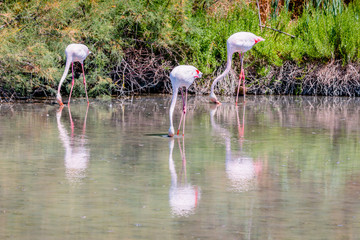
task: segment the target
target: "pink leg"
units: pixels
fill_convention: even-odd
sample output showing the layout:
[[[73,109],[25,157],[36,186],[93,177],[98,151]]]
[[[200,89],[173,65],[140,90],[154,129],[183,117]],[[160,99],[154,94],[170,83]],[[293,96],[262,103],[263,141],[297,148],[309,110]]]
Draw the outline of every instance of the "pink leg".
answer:
[[[181,125],[183,118],[184,115],[183,112],[182,112],[179,126],[177,131],[177,135],[179,135],[179,130],[180,132]]]
[[[68,103],[68,107],[70,104],[70,102],[73,89],[74,83],[74,75],[73,62],[71,63],[72,65],[72,84],[70,93]]]
[[[241,70],[243,81],[243,90],[244,102],[245,100],[246,93],[245,82],[245,74],[243,69]]]
[[[183,104],[183,111],[184,115],[183,124],[183,136],[184,138],[185,130],[185,126],[186,114],[187,100],[187,89],[184,91],[186,91],[185,96],[185,102]]]
[[[238,97],[241,83],[241,79],[242,75],[240,73],[239,78],[239,80],[237,92],[236,101],[236,107],[238,102]]]
[[[182,110],[182,112],[179,125],[177,132],[177,135],[179,135],[180,130],[182,121],[184,116],[184,112]],[[183,95],[182,88],[180,88],[181,94],[182,95],[182,99],[183,99]],[[183,107],[184,109],[184,106]]]
[[[86,82],[84,70],[83,63],[81,63],[83,75],[83,82],[85,89],[87,101],[88,105],[89,104],[88,95],[87,93]]]
[[[240,58],[241,62],[241,72],[239,76],[238,90],[237,91],[236,104],[236,106],[238,102],[238,98],[241,82],[242,79],[243,94],[244,98],[245,101],[245,95],[246,91],[245,86],[245,76],[243,68],[243,58],[244,54],[239,53]]]
[[[239,76],[239,80],[237,92],[236,101],[236,107],[238,102],[238,97],[241,83],[242,77],[242,70],[240,74]],[[242,53],[239,53],[240,61],[241,59],[241,64],[242,64]],[[241,65],[241,69],[242,69],[242,65]]]
[[[244,54],[242,54],[241,59],[241,73],[243,81],[243,89],[244,103],[245,101],[246,92],[245,83],[245,75],[243,67],[243,60]]]
[[[182,97],[183,105],[183,110],[180,121],[177,133],[178,136],[179,134],[179,133],[181,126],[182,121],[184,120],[185,123],[186,104],[185,106],[185,103],[182,89],[180,88],[181,93]],[[187,89],[186,91],[186,97],[187,95]],[[184,129],[183,130],[184,132]]]

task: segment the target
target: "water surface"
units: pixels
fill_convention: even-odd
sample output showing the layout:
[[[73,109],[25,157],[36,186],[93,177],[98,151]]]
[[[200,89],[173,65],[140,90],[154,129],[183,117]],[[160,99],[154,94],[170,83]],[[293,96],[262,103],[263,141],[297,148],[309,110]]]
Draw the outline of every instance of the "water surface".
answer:
[[[249,97],[236,108],[232,99],[224,99],[223,104],[217,107],[209,103],[206,97],[189,97],[184,138],[167,138],[169,96],[155,96],[108,102],[92,101],[89,107],[83,101],[75,101],[71,108],[45,104],[0,104],[0,239],[357,239],[360,234],[360,166],[359,162],[360,132],[359,124],[360,108],[359,99],[304,97]],[[178,103],[174,118],[174,125],[179,124],[182,103]]]

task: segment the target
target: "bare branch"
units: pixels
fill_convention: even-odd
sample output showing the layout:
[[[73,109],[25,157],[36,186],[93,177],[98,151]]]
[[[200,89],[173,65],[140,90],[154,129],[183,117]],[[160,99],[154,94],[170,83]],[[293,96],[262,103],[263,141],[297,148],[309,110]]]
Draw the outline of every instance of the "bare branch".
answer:
[[[297,37],[288,33],[281,31],[277,29],[266,26],[260,24],[259,26],[262,27],[270,29],[277,32],[282,33],[289,36],[293,38],[297,38]]]
[[[263,27],[262,26],[261,20],[260,9],[259,4],[259,0],[256,0],[258,10],[259,24],[261,30],[261,32]]]

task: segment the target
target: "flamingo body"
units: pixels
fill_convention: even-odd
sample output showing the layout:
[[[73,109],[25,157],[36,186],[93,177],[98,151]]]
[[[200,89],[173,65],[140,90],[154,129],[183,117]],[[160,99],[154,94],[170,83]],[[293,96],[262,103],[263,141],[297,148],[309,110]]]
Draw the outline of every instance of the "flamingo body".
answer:
[[[178,88],[182,87],[189,88],[190,86],[198,76],[200,72],[196,72],[198,71],[194,66],[188,65],[181,65],[176,67],[172,70],[170,74],[170,78],[173,88]]]
[[[186,110],[187,90],[194,81],[197,78],[201,78],[202,74],[198,69],[193,66],[189,65],[181,65],[176,67],[171,71],[170,75],[170,79],[172,84],[173,92],[169,113],[170,125],[168,133],[169,138],[170,137],[174,136],[173,117],[173,113],[176,103],[179,88],[185,87],[186,91],[186,95],[184,100],[183,94],[181,89],[183,104],[183,113],[185,116]],[[181,126],[181,121],[182,119],[181,117],[180,124]]]
[[[231,49],[232,51],[232,53],[238,52],[239,53],[244,53],[248,51],[258,42],[263,39],[259,37],[252,33],[248,32],[239,32],[230,36],[227,41],[227,47]]]
[[[76,62],[80,62],[81,66],[82,66],[83,78],[83,83],[84,83],[87,100],[88,104],[89,103],[87,94],[86,85],[85,75],[84,71],[83,62],[86,58],[91,52],[89,51],[88,47],[83,44],[71,44],[66,47],[65,51],[66,57],[66,66],[58,87],[57,97],[57,101],[61,106],[63,105],[62,98],[60,92],[61,86],[63,83],[68,73],[71,64],[72,68],[72,83],[71,92],[70,92],[68,104],[70,104],[71,95],[74,83],[74,76],[73,63]]]
[[[244,84],[245,76],[243,70],[243,57],[244,53],[248,51],[257,43],[264,40],[264,39],[252,33],[248,32],[239,32],[230,36],[227,41],[227,62],[225,71],[215,79],[211,87],[210,100],[215,103],[220,104],[214,92],[214,88],[218,81],[225,77],[227,75],[231,68],[232,55],[235,53],[239,53],[241,60],[241,72],[239,82],[240,87],[240,80],[243,79],[243,90],[245,95],[245,88]],[[239,88],[238,91],[239,93]]]

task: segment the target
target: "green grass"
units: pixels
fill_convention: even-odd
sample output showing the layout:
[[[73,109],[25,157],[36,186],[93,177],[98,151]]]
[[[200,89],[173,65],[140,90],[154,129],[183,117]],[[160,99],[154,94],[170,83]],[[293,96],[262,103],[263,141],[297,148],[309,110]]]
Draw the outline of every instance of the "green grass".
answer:
[[[302,15],[294,19],[289,8],[284,6],[278,13],[267,20],[266,25],[297,36],[293,38],[265,28],[261,33],[258,23],[256,5],[235,1],[221,7],[215,4],[223,1],[201,0],[188,0],[178,1],[158,0],[154,1],[140,0],[119,0],[87,1],[83,0],[63,1],[29,0],[31,1],[4,1],[0,6],[0,83],[2,89],[10,89],[19,95],[28,97],[40,95],[54,96],[60,78],[63,72],[65,60],[64,50],[69,43],[77,42],[86,44],[93,53],[84,61],[90,96],[113,95],[115,87],[110,80],[110,71],[122,61],[124,50],[138,42],[149,48],[164,48],[172,52],[180,64],[191,64],[197,67],[205,74],[202,81],[211,81],[213,72],[224,63],[226,56],[226,40],[231,34],[241,31],[250,31],[263,37],[267,40],[259,44],[246,54],[246,61],[252,62],[260,75],[265,75],[267,66],[281,66],[284,61],[294,61],[300,64],[311,61],[324,63],[334,60],[342,60],[343,64],[359,63],[360,55],[360,0],[355,0],[346,7],[340,0],[316,1],[306,4]],[[80,81],[76,81],[75,96],[84,94]],[[70,91],[70,81],[67,81],[61,91]]]

